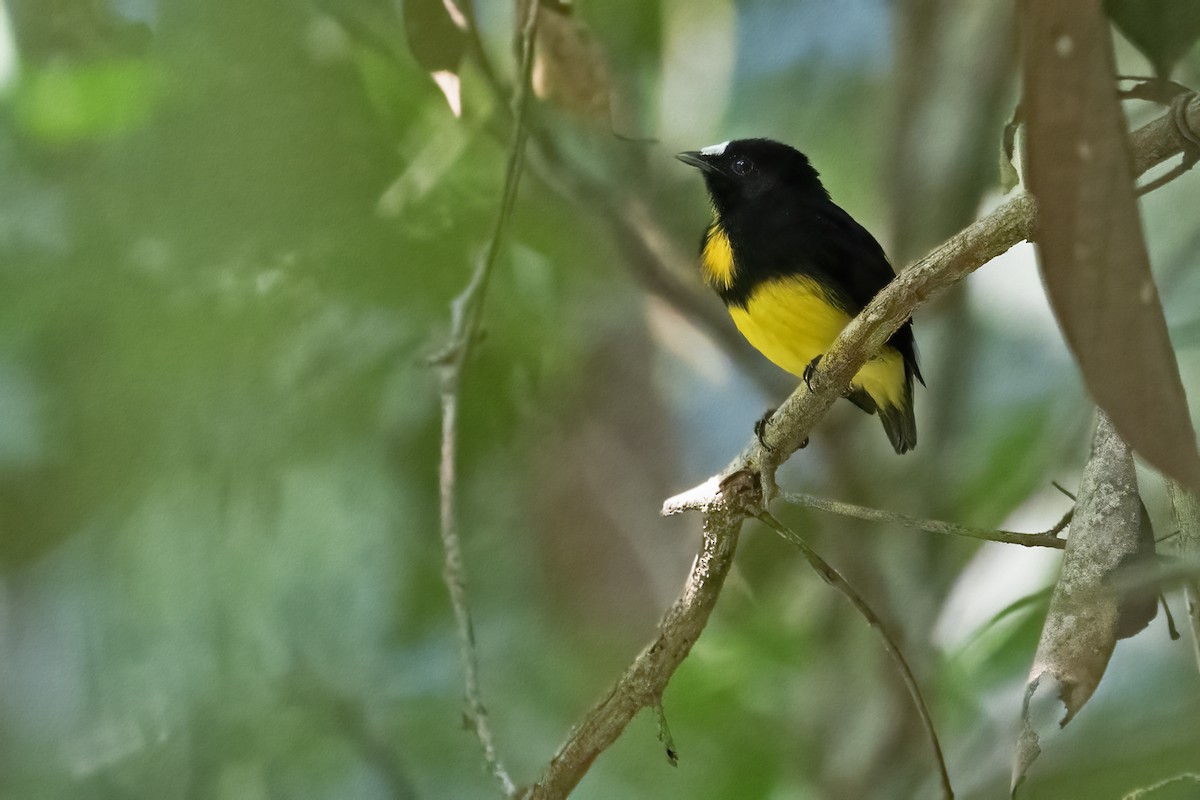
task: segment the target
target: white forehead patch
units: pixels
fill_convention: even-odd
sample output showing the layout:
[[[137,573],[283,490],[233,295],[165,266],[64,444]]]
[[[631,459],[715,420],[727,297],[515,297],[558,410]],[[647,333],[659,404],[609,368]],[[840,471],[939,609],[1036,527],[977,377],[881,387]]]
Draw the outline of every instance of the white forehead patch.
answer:
[[[721,143],[708,146],[701,149],[700,151],[702,155],[711,156],[718,156],[722,155],[729,144],[729,140]]]

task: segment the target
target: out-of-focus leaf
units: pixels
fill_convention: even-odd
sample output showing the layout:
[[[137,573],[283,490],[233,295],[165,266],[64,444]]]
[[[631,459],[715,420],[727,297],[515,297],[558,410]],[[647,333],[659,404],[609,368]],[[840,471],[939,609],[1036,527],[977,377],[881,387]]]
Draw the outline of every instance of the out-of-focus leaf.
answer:
[[[1104,10],[1126,38],[1146,56],[1160,81],[1167,81],[1179,60],[1190,51],[1200,37],[1200,4],[1193,0],[1104,0]]]
[[[965,510],[972,524],[986,525],[991,520],[1001,518],[1034,490],[1038,483],[1046,451],[1039,445],[1055,432],[1055,420],[1050,408],[1043,403],[1029,402],[997,412],[989,427],[977,434],[981,456],[972,459],[971,466],[959,472],[960,493],[954,500],[956,506]]]
[[[1139,495],[1132,453],[1103,412],[1099,412],[1089,461],[1085,467],[1077,506],[1061,568],[1027,686],[1013,774],[1014,796],[1040,751],[1039,729],[1044,727],[1034,720],[1035,697],[1042,698],[1054,687],[1067,712],[1058,725],[1065,726],[1090,698],[1103,675],[1120,633],[1123,595],[1112,585],[1119,572],[1145,549],[1142,542],[1150,527],[1142,524],[1144,511]],[[1045,701],[1035,703],[1045,712]]]
[[[406,37],[414,57],[432,76],[456,116],[461,115],[461,94],[458,73],[459,66],[466,50],[468,19],[457,0],[404,0],[403,9]]]
[[[537,96],[582,117],[605,124],[609,124],[612,86],[607,55],[588,27],[571,13],[571,5],[563,3],[540,3],[538,10],[537,42],[532,78],[532,86]]]
[[[1053,587],[1048,587],[1037,592],[1019,598],[1003,608],[980,626],[971,636],[964,648],[979,644],[989,637],[994,635],[994,630],[1016,618],[1031,616],[1042,618],[1048,609]],[[1036,635],[1032,643],[1036,646]]]
[[[1006,193],[1010,191],[1020,183],[1020,174],[1018,170],[1016,158],[1016,144],[1021,125],[1020,120],[1021,109],[1018,105],[1014,110],[1012,118],[1005,125],[1003,130],[1001,150],[999,158],[1000,186],[1002,191]]]
[[[26,72],[19,83],[14,100],[17,120],[26,133],[43,143],[63,145],[108,138],[132,131],[147,120],[153,107],[155,83],[152,71],[145,61],[133,59],[74,64],[56,64]]]
[[[469,135],[461,126],[445,117],[443,112],[439,114],[430,114],[414,122],[413,131],[405,138],[402,148],[408,157],[408,163],[398,177],[384,190],[377,204],[377,212],[387,218],[404,218],[412,232],[432,236],[444,231],[454,221],[450,217],[440,220],[441,224],[423,226],[411,224],[422,217],[416,215],[435,213],[434,204],[421,205],[432,191],[446,188],[454,183],[447,177],[462,158],[471,141]]]
[[[1021,597],[1000,610],[975,631],[954,657],[955,662],[964,672],[968,681],[968,689],[974,698],[989,687],[1003,684],[1022,672],[1030,661],[1030,654],[1038,647],[1038,637],[1042,630],[1042,622],[1049,607],[1052,586],[1031,595]]]
[[[1028,182],[1039,204],[1037,243],[1040,265],[1054,313],[1079,364],[1089,390],[1127,442],[1154,467],[1192,487],[1200,486],[1200,462],[1184,391],[1148,259],[1136,200],[1124,118],[1118,103],[1112,78],[1114,69],[1110,32],[1097,0],[1080,3],[1055,0],[1051,2],[1027,2],[1023,5],[1025,98],[1028,127]]]
[[[1013,679],[1026,671],[1036,647],[1048,606],[1052,587],[1047,588],[1016,600],[982,623],[957,650],[949,652],[939,684],[942,690],[969,703],[999,687],[1010,685]]]
[[[390,0],[313,0],[313,4],[318,11],[332,20],[356,43],[376,53],[390,61],[400,61],[408,57],[400,41],[403,35],[396,8]]]

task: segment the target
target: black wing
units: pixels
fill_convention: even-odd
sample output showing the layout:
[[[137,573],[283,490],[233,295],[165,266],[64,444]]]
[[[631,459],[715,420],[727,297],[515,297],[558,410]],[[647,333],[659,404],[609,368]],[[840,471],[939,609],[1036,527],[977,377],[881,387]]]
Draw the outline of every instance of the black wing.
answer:
[[[818,243],[815,254],[818,268],[829,278],[828,284],[841,290],[845,295],[842,299],[852,313],[858,313],[896,276],[883,249],[876,239],[844,210],[831,201],[825,201],[812,213],[821,229],[820,234],[812,238]],[[899,351],[912,375],[924,385],[924,381],[919,369],[910,319],[889,338],[888,344]]]

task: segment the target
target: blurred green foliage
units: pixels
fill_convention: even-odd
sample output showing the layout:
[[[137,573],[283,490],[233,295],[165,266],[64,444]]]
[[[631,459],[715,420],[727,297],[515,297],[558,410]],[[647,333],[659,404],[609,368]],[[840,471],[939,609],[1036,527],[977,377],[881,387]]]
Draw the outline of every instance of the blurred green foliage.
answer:
[[[8,3],[19,61],[0,123],[0,798],[480,798],[496,796],[473,738],[461,725],[461,679],[436,527],[437,402],[426,360],[447,333],[448,306],[479,256],[499,200],[508,129],[478,67],[466,64],[461,121],[405,49],[400,17],[389,4],[54,0]],[[903,236],[918,251],[957,229],[963,207],[905,234],[893,209],[924,198],[888,175],[898,158],[926,165],[970,138],[964,152],[993,151],[1014,90],[1008,82],[970,105],[934,104],[922,114],[931,136],[899,136],[912,122],[893,94],[905,4],[744,2],[652,3],[578,3],[577,13],[610,54],[622,133],[663,139],[630,144],[543,106],[536,121],[558,147],[557,167],[535,145],[486,311],[486,337],[469,369],[464,393],[459,505],[486,700],[504,757],[518,780],[532,781],[572,724],[639,650],[678,588],[695,548],[696,520],[659,520],[660,499],[720,468],[774,397],[766,397],[707,337],[646,293],[626,265],[598,206],[564,201],[556,169],[589,176],[615,205],[637,207],[672,246],[691,252],[706,216],[701,188],[670,153],[740,135],[774,135],[808,151],[837,199],[888,243]],[[682,762],[667,767],[650,718],[639,718],[579,787],[576,797],[900,798],[930,796],[933,770],[906,696],[873,635],[781,542],[751,530],[713,621],[664,698]],[[834,410],[784,480],[843,499],[979,525],[1049,527],[1065,508],[1048,481],[1075,481],[1091,411],[1045,309],[967,288],[916,319],[929,387],[918,399],[923,446],[903,459],[890,457],[876,424],[849,407]],[[1020,696],[1042,613],[1036,605],[986,628],[990,616],[1052,580],[1053,555],[1006,576],[997,550],[798,511],[788,519],[853,580],[899,634],[930,697],[962,798],[1003,794]],[[1168,642],[1161,620],[1120,648],[1096,699],[1034,769],[1028,797],[1112,797],[1194,766],[1200,693],[1185,644]],[[1188,176],[1146,200],[1145,217],[1173,331],[1200,326],[1195,257],[1197,182]],[[981,7],[934,32],[942,57],[917,74],[932,92],[983,39],[1000,35]],[[509,7],[486,5],[479,20],[502,81],[511,73]],[[982,203],[996,178],[965,167],[935,189]],[[693,60],[729,53],[724,84],[688,82]],[[392,22],[368,42],[338,22],[345,10]],[[1185,380],[1199,398],[1195,336],[1180,335]],[[694,123],[663,112],[680,106],[703,110]],[[850,56],[831,56],[829,40],[859,44]]]
[[[153,80],[147,65],[141,61],[112,61],[75,67],[52,67],[32,70],[22,81],[13,102],[15,118],[22,133],[47,146],[66,144],[113,137],[130,131],[147,120],[153,105]]]

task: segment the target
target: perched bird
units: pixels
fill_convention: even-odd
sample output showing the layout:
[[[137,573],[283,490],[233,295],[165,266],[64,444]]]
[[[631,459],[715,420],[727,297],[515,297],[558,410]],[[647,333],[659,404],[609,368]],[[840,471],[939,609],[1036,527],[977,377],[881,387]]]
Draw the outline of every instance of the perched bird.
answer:
[[[712,202],[713,218],[702,239],[700,260],[703,280],[721,296],[737,327],[750,343],[780,368],[807,380],[819,359],[849,322],[895,275],[880,244],[844,210],[833,203],[806,156],[789,146],[769,139],[744,139],[678,154],[678,159],[701,170]],[[917,438],[913,407],[913,378],[924,382],[918,367],[910,320],[893,334],[882,350],[862,367],[853,380],[847,397],[869,414],[877,412],[897,454],[915,447]]]

